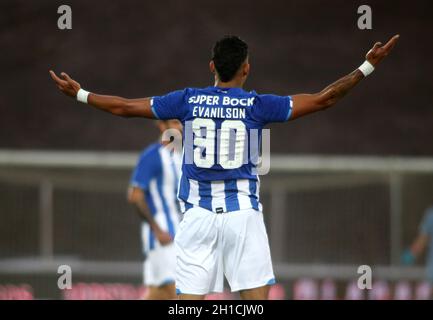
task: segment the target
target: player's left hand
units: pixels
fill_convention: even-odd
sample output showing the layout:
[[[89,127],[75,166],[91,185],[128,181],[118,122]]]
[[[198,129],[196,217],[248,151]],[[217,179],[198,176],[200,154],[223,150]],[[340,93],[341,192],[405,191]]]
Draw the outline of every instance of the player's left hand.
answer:
[[[67,95],[75,98],[77,95],[77,93],[81,87],[79,83],[72,79],[65,73],[63,72],[60,74],[62,78],[59,78],[51,69],[49,72],[52,78],[56,84],[60,91]]]
[[[394,36],[384,45],[383,46],[381,42],[376,42],[373,47],[366,55],[366,60],[372,64],[374,66],[376,66],[382,59],[388,55],[393,48],[397,42],[400,36],[398,34]]]

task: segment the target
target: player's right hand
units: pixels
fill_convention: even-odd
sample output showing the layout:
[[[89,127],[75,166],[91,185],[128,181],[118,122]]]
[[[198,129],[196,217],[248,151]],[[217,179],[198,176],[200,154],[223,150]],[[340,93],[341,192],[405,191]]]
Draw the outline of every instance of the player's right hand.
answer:
[[[74,80],[69,77],[66,73],[63,72],[59,75],[63,78],[59,78],[51,69],[49,72],[52,78],[56,84],[60,91],[67,95],[75,98],[77,95],[78,90],[81,88],[80,84]]]
[[[173,240],[171,236],[168,232],[163,231],[159,231],[155,233],[155,234],[156,237],[162,246],[170,244]]]
[[[376,42],[373,47],[366,55],[366,60],[370,62],[373,66],[376,66],[382,59],[388,55],[396,44],[400,36],[399,35],[395,35],[384,45],[383,46],[381,42]]]

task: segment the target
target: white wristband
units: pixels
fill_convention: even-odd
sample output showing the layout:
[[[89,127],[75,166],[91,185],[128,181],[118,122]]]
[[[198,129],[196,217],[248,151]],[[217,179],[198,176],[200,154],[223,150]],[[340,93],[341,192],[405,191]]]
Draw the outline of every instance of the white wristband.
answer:
[[[76,97],[77,101],[88,104],[88,96],[90,92],[89,92],[85,90],[80,88],[78,92]]]
[[[374,67],[371,63],[366,60],[358,69],[362,72],[365,77],[372,73],[373,72],[375,68]]]

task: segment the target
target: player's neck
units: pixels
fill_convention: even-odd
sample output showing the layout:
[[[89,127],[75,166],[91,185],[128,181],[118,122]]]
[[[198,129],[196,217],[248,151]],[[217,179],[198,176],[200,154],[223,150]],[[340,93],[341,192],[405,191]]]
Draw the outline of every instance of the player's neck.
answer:
[[[242,79],[234,79],[232,80],[227,82],[223,82],[218,79],[215,79],[214,87],[225,88],[243,88],[243,83]]]

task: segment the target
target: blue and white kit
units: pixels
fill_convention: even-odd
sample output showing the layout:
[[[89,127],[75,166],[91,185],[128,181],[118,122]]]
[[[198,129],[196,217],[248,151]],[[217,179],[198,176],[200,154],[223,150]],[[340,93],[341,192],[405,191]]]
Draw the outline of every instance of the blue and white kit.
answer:
[[[426,262],[426,268],[427,278],[430,283],[433,283],[433,207],[431,207],[426,210],[422,221],[420,227],[420,233],[424,235],[428,236],[429,241],[428,246],[428,252]]]
[[[135,169],[132,174],[130,185],[142,189],[145,195],[145,199],[151,213],[161,229],[169,233],[174,238],[176,232],[178,228],[180,217],[179,205],[176,196],[178,184],[178,179],[180,172],[181,156],[169,151],[161,143],[156,143],[151,145],[141,153]],[[144,253],[146,257],[144,265],[144,284],[151,286],[161,286],[175,281],[175,271],[176,257],[174,244],[162,246],[156,238],[148,223],[144,222],[142,225],[142,240]]]
[[[260,183],[257,173],[257,158],[263,126],[273,122],[285,122],[290,118],[292,109],[292,100],[290,96],[280,96],[269,94],[258,94],[254,91],[248,92],[240,88],[221,88],[212,86],[203,89],[191,88],[172,92],[164,96],[156,96],[151,99],[152,111],[157,119],[179,119],[183,125],[183,143],[182,172],[179,185],[178,196],[184,216],[175,239],[177,259],[176,268],[176,285],[178,292],[189,294],[205,294],[209,292],[220,292],[223,288],[223,279],[225,275],[233,291],[248,289],[274,283],[274,278],[267,235],[263,221],[262,208],[259,198],[259,189]]]

